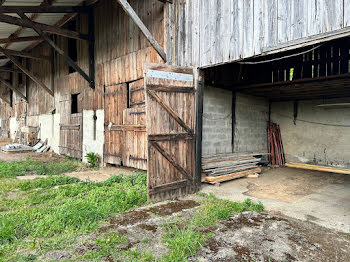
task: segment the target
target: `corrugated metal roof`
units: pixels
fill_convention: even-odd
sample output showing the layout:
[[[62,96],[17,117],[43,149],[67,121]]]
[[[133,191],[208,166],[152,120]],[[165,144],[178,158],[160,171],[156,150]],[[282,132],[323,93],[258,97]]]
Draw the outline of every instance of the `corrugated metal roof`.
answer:
[[[66,15],[64,14],[51,14],[53,13],[47,14],[40,14],[35,21],[38,22],[50,25],[54,25],[61,19]],[[38,6],[44,1],[42,0],[6,0],[3,6]],[[12,34],[17,31],[20,27],[13,25],[0,22],[0,38],[8,38]],[[80,4],[83,0],[56,0],[53,6],[76,6]],[[13,50],[21,51],[32,44],[34,42],[21,42],[19,43],[12,43],[9,48]],[[31,29],[24,29],[18,36],[37,36],[37,34]],[[0,60],[0,65],[6,64],[8,60]],[[18,17],[18,14],[7,14],[13,16]],[[29,16],[32,14],[26,14]]]

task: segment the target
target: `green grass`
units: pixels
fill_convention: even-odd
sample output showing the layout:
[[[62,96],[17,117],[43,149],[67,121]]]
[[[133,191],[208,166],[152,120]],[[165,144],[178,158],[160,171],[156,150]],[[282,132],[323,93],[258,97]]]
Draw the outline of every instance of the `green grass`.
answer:
[[[44,163],[39,161],[29,160],[9,162],[0,161],[0,178],[13,178],[17,176],[22,176],[27,174],[48,175],[60,175],[64,173],[71,172],[75,171],[79,166],[79,162],[75,160],[67,160],[60,162],[54,162]]]
[[[251,201],[251,199],[247,199],[243,202],[234,202],[226,200],[219,199],[215,197],[216,196],[212,195],[207,196],[203,202],[202,200],[201,206],[193,218],[193,222],[195,226],[200,227],[210,226],[215,224],[221,220],[226,220],[230,217],[236,213],[247,211],[255,211],[260,212],[264,210],[263,204],[260,202],[256,204]]]
[[[170,253],[162,258],[161,261],[173,261],[175,262],[186,261],[189,256],[195,255],[199,248],[205,243],[206,237],[205,235],[197,231],[192,225],[186,226],[180,229],[176,224],[174,225],[168,226],[166,233],[163,235],[163,239],[166,246],[170,249]]]
[[[116,214],[144,204],[147,200],[146,174],[142,173],[130,176],[117,175],[104,182],[97,183],[85,182],[77,183],[78,179],[67,177],[55,177],[41,178],[31,181],[8,180],[9,191],[2,189],[2,197],[0,203],[0,258],[6,255],[8,260],[17,261],[16,251],[21,248],[33,248],[42,252],[49,250],[62,248],[79,235],[95,231],[102,220]],[[9,199],[5,195],[12,191],[16,193],[18,197]]]

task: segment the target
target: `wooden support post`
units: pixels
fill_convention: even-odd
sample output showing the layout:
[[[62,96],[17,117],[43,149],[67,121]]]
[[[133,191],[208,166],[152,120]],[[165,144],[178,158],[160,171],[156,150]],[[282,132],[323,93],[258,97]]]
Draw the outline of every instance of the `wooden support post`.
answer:
[[[165,62],[167,62],[166,54],[162,48],[159,44],[154,38],[151,33],[144,24],[130,5],[127,0],[117,0],[124,10],[131,18],[136,24],[144,35],[155,49],[164,61]]]
[[[90,83],[90,79],[88,75],[68,56],[64,53],[64,51],[60,48],[51,40],[49,36],[44,33],[39,27],[37,27],[36,23],[32,22],[26,15],[22,13],[18,13],[19,16],[29,24],[31,25],[29,26],[44,39],[57,53],[61,55],[64,60],[75,70],[87,81]]]
[[[196,125],[195,123],[196,131],[195,129],[196,138],[195,147],[196,145],[195,152],[195,182],[196,186],[200,187],[201,183],[202,167],[202,140],[203,118],[203,97],[204,79],[204,75],[202,71],[198,70],[197,72],[196,79],[196,114]]]
[[[51,90],[40,80],[26,68],[22,65],[20,61],[19,61],[5,50],[5,49],[0,46],[0,52],[4,53],[7,58],[9,59],[24,73],[36,83],[43,88],[52,96],[54,96],[54,94],[52,90]]]
[[[0,14],[0,22],[11,24],[23,27],[32,28],[34,24],[36,27],[44,32],[46,32],[63,36],[80,40],[88,40],[88,36],[84,34],[77,32],[65,29],[60,28],[60,27],[48,25],[36,22],[34,22],[28,18],[28,20],[22,18],[22,19],[8,15]]]
[[[2,83],[6,86],[11,90],[18,94],[20,97],[27,101],[26,95],[25,97],[23,94],[18,90],[20,89],[18,89],[10,84],[10,83],[5,80],[1,78],[0,77],[0,82]]]
[[[95,89],[95,47],[94,18],[94,12],[92,7],[89,8],[88,17],[89,43],[89,69],[90,87],[93,89]]]

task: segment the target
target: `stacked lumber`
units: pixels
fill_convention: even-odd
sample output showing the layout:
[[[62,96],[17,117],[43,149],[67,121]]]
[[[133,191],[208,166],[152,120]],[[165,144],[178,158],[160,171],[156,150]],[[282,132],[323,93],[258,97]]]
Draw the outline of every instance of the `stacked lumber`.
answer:
[[[207,156],[202,158],[202,182],[214,184],[238,178],[244,177],[261,172],[261,170],[258,166],[258,164],[261,160],[261,157],[257,157],[253,155],[222,154],[221,155],[211,156]]]
[[[334,173],[350,175],[350,170],[348,169],[341,169],[333,167],[321,166],[307,164],[301,163],[288,163],[285,165],[286,167],[304,169],[309,170],[313,170],[317,171]]]
[[[268,138],[268,142],[269,160],[270,164],[278,166],[283,166],[285,163],[285,158],[283,146],[280,129],[279,125],[275,123],[268,122],[267,127]]]

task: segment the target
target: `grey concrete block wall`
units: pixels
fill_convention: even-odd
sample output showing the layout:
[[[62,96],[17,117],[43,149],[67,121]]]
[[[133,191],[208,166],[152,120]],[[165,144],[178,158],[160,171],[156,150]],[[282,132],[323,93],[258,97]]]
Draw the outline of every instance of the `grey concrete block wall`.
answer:
[[[268,112],[269,106],[268,101],[264,98],[256,97],[238,93],[236,95],[236,110],[235,114],[236,116],[235,129],[234,152],[267,152],[267,132],[266,130],[268,118]]]
[[[267,152],[267,143],[266,124],[268,120],[268,103],[266,99],[240,94],[236,94],[236,108],[235,133],[234,150],[232,147],[232,91],[206,86],[204,89],[204,96],[203,100],[204,104],[203,113],[203,132],[202,149],[203,155],[210,155],[222,153],[241,152]]]
[[[222,153],[228,153],[232,152],[232,92],[227,90],[207,86],[206,85],[204,89],[203,102],[203,127],[202,150],[202,155],[210,155]]]
[[[299,162],[338,167],[350,168],[350,108],[342,108],[324,109],[316,106],[320,104],[331,103],[350,103],[350,99],[334,99],[325,101],[321,100],[300,101],[298,108],[298,117],[295,126],[293,121],[294,109],[293,102],[281,102],[272,104],[272,112],[271,116],[272,120],[280,125],[282,138],[287,162]]]

